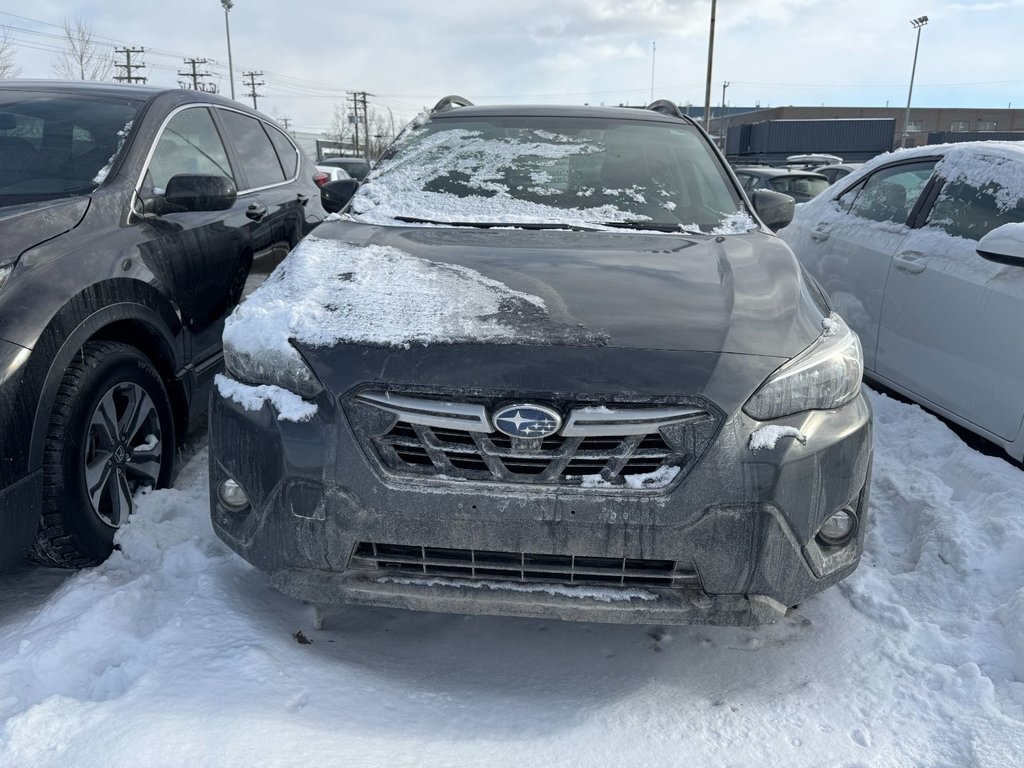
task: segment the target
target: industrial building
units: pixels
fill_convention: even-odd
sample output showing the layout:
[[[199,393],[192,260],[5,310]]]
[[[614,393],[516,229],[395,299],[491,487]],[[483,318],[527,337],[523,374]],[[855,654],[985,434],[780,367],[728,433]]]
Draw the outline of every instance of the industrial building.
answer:
[[[730,157],[779,163],[788,154],[811,152],[837,154],[849,161],[860,161],[901,145],[906,108],[892,107],[808,107],[786,106],[735,113],[728,110],[720,116],[712,115],[709,131],[723,146]],[[932,108],[923,107],[911,109],[906,146],[970,140],[1024,140],[1024,109]]]

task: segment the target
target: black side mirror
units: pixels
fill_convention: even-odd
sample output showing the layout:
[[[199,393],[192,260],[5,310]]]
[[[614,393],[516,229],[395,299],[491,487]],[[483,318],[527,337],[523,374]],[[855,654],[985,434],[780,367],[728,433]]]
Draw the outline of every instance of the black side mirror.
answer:
[[[168,181],[164,197],[167,203],[173,206],[177,206],[182,210],[195,212],[202,211],[220,211],[230,209],[237,198],[237,190],[233,181],[225,176],[201,174],[177,174]]]
[[[979,240],[976,250],[982,258],[1001,264],[1020,267],[1024,266],[1024,225],[1011,223],[1005,224],[990,231]]]
[[[792,222],[795,211],[795,200],[788,195],[770,190],[753,190],[750,195],[754,210],[765,225],[775,232]]]
[[[359,182],[354,179],[350,178],[326,183],[320,189],[323,208],[329,213],[335,213],[342,210],[352,198],[359,186]]]

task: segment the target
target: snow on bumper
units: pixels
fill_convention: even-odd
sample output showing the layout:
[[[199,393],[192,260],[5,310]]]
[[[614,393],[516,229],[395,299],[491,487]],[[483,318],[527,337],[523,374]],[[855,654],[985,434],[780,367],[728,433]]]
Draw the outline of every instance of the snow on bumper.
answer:
[[[271,404],[252,412],[214,393],[211,408],[211,492],[213,528],[230,547],[270,576],[272,585],[290,596],[316,603],[346,602],[448,612],[498,614],[631,623],[746,624],[774,621],[790,607],[851,574],[863,549],[872,440],[870,408],[862,395],[836,411],[806,413],[776,421],[805,435],[807,441],[780,440],[772,450],[750,450],[750,435],[762,425],[739,412],[728,419],[703,456],[681,483],[661,494],[602,488],[520,488],[498,483],[393,478],[382,475],[358,443],[341,410],[323,406],[309,423],[279,421]],[[573,586],[547,591],[470,587],[461,579],[404,578],[411,574],[356,569],[356,551],[373,543],[415,548],[618,559],[631,563],[672,562],[694,575],[692,581],[669,587],[643,586],[655,599],[608,599]],[[852,540],[839,547],[822,547],[814,537],[823,520],[843,507],[853,510],[860,523]],[[235,512],[218,502],[217,487],[228,477],[243,485],[251,504]]]

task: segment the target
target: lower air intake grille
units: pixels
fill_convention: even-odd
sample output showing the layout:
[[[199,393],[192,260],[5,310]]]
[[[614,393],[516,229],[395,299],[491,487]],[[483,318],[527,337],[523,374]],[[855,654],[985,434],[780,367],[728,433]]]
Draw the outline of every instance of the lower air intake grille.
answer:
[[[695,571],[678,568],[676,561],[664,560],[591,557],[587,556],[555,555],[426,547],[362,542],[358,545],[349,562],[349,568],[424,576],[435,576],[524,583],[531,582],[588,585],[667,587],[692,587],[700,584]]]

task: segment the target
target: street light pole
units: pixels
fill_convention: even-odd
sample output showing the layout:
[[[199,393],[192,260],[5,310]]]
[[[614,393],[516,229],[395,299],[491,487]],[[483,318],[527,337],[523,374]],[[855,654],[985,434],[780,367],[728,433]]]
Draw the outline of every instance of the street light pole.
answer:
[[[928,22],[928,16],[922,16],[909,21],[917,31],[911,78],[908,94],[908,99],[904,119],[903,130],[900,147],[905,147],[908,139],[909,131],[909,124],[912,94],[915,75],[916,73],[916,64],[921,34],[921,30]]]
[[[714,37],[716,9],[716,0],[712,0],[711,7],[710,29],[709,38],[708,58],[706,78],[705,106],[704,113],[704,127],[710,136],[711,103],[712,66],[713,58]]]
[[[233,74],[233,65],[230,36],[229,17],[229,12],[232,8],[234,4],[233,0],[221,0],[221,4],[224,9],[228,57],[229,61],[229,77],[231,98],[235,99],[235,90]]]

